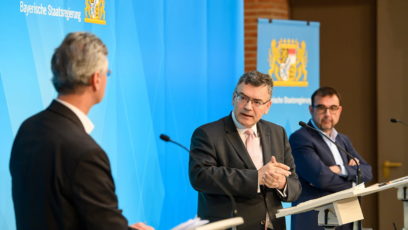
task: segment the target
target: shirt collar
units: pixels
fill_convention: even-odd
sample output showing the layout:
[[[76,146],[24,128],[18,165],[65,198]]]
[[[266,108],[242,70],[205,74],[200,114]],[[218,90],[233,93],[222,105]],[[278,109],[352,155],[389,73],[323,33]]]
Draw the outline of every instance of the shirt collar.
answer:
[[[237,129],[237,130],[240,134],[246,132],[244,131],[248,129],[249,128],[247,128],[241,124],[237,121],[233,110],[232,113],[232,118],[235,125]],[[257,130],[257,126],[256,124],[254,125],[249,129],[252,129],[256,137],[258,136]]]
[[[313,127],[321,131],[323,133],[320,133],[325,135],[334,141],[335,141],[338,134],[337,130],[334,127],[331,133],[331,135],[328,135],[325,133],[317,126],[313,120],[314,119],[310,119],[310,121]]]
[[[94,128],[94,125],[87,115],[75,106],[65,101],[61,100],[57,98],[55,100],[69,108],[79,119],[81,122],[86,132],[86,133],[90,134]]]

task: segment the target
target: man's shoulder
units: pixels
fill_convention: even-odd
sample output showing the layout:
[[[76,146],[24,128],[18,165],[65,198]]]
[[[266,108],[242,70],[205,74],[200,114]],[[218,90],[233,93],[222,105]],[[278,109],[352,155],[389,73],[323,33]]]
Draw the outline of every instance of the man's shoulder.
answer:
[[[197,128],[196,127],[196,131],[200,130],[208,132],[217,132],[223,130],[228,119],[230,119],[230,117],[229,116],[225,116],[215,121],[210,122],[202,125]]]
[[[92,137],[88,135],[82,127],[66,117],[52,111],[48,108],[38,113],[33,115],[25,120],[20,127],[16,138],[23,138],[23,140],[30,140],[38,143],[41,140],[50,144],[54,143],[58,145],[70,146],[70,148],[82,149],[93,148],[100,148],[98,144],[94,141]]]
[[[258,123],[258,125],[262,125],[264,127],[272,129],[280,130],[284,130],[284,128],[282,126],[272,122],[265,120],[261,119]]]
[[[313,135],[311,135],[307,129],[302,127],[303,128],[300,128],[291,134],[289,139],[291,140],[300,139],[312,139],[314,138]]]
[[[346,144],[350,143],[351,145],[351,141],[350,138],[346,135],[342,133],[338,132],[336,139],[337,140],[339,140],[345,142]]]
[[[35,127],[42,127],[47,120],[47,110],[43,110],[25,119],[21,124],[19,130],[19,132],[24,132],[31,131],[35,132]]]

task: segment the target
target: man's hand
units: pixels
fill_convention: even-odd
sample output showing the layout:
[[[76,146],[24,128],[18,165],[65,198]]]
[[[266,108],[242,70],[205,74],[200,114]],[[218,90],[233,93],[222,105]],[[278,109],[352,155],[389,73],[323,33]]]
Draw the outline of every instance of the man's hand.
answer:
[[[336,174],[340,174],[341,173],[341,169],[340,166],[336,165],[331,165],[333,166],[329,166],[330,170],[334,173]]]
[[[358,158],[354,158],[357,162],[357,164],[356,163],[353,159],[350,159],[349,163],[347,164],[350,166],[356,166],[358,164],[359,165],[360,165],[359,160]]]
[[[277,162],[275,157],[273,156],[272,155],[271,161],[258,170],[258,184],[260,185],[264,185],[270,188],[273,188],[282,189],[285,187],[286,183],[286,177],[290,175],[291,175],[290,168],[290,167],[284,164]]]
[[[130,226],[130,227],[140,230],[154,230],[154,228],[145,224],[141,222],[134,224]]]

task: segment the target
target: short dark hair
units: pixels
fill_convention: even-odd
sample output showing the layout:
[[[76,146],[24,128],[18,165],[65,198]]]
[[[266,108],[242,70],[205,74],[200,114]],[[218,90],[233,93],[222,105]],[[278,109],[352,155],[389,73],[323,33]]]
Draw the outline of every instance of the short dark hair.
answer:
[[[69,33],[65,38],[59,47],[56,48],[51,61],[51,67],[53,74],[52,82],[57,92],[61,94],[75,93],[82,86],[89,85],[90,78],[92,74],[98,71],[102,71],[102,69],[106,63],[108,51],[104,43],[95,35],[87,32],[77,32],[73,33]]]
[[[242,83],[249,84],[256,87],[265,85],[266,86],[268,87],[268,92],[271,97],[272,95],[273,81],[271,77],[267,74],[264,74],[260,72],[255,70],[256,71],[250,71],[243,74],[240,78],[235,88],[235,92],[240,84]]]
[[[337,96],[339,100],[339,104],[341,105],[341,99],[340,95],[334,88],[326,86],[322,87],[321,87],[314,92],[311,97],[311,103],[313,107],[314,105],[314,100],[316,96],[324,97],[327,96],[333,96],[333,95]]]

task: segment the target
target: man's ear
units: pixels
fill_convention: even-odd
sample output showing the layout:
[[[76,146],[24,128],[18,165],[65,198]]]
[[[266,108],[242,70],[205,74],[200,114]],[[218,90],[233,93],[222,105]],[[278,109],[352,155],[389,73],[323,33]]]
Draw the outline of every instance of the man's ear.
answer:
[[[95,90],[95,91],[100,89],[101,85],[101,78],[99,73],[98,72],[94,72],[96,73],[93,73],[91,77],[90,82],[91,85],[93,90]]]
[[[272,101],[270,100],[266,105],[267,108],[266,109],[264,112],[264,114],[267,114],[269,112],[270,108],[272,105]]]
[[[235,102],[236,97],[236,93],[234,92],[232,96],[232,106],[235,106],[235,104],[236,100]]]
[[[340,118],[342,111],[343,108],[340,104],[338,114]]]

